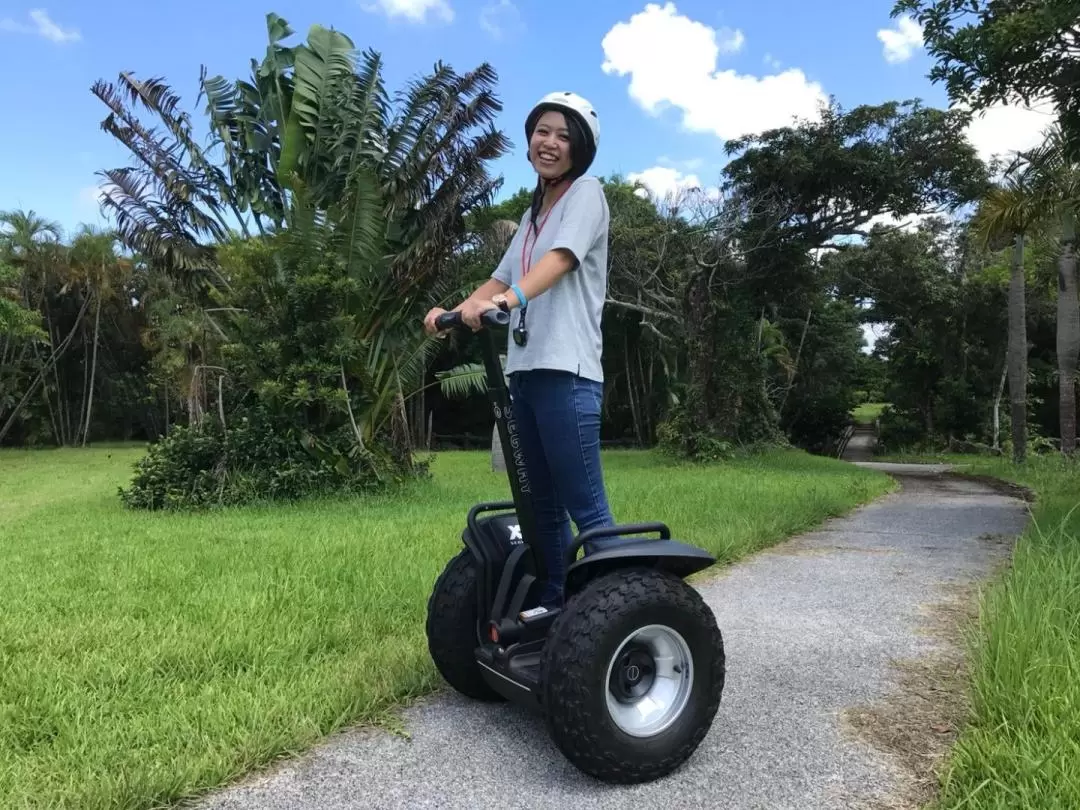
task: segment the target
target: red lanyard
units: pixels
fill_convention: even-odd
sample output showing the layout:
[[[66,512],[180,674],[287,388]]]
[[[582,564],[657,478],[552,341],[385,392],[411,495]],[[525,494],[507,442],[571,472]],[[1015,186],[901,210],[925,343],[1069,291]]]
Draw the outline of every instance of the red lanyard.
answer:
[[[531,268],[532,260],[532,250],[529,251],[529,265],[526,265],[525,258],[526,247],[533,228],[533,223],[530,218],[527,231],[523,240],[521,257],[522,271],[523,278],[528,273]],[[533,242],[533,249],[548,218],[551,214],[555,206],[564,194],[568,191],[570,186],[561,190],[544,216],[536,233]]]

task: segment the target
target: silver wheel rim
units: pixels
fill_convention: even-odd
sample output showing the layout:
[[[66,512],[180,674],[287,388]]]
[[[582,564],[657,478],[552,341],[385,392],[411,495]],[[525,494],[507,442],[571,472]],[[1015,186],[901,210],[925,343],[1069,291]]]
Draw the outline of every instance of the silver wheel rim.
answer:
[[[689,700],[694,678],[692,655],[685,639],[674,629],[661,625],[649,625],[637,629],[623,640],[609,660],[604,682],[607,710],[613,722],[624,733],[637,737],[648,737],[663,732],[679,717]]]

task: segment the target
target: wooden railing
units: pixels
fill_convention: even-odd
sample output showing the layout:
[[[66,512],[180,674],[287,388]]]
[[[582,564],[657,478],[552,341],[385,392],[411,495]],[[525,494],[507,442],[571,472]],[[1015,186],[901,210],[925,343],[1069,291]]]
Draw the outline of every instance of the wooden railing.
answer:
[[[854,423],[849,423],[842,434],[838,443],[836,457],[838,459],[842,458],[850,440],[855,431],[855,427]]]

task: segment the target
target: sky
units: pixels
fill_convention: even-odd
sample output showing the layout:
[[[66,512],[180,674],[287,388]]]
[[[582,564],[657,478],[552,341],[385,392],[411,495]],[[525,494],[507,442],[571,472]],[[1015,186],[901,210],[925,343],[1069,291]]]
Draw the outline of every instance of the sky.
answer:
[[[99,223],[97,170],[130,165],[130,155],[99,127],[107,109],[89,90],[96,80],[114,81],[121,71],[166,79],[195,115],[198,136],[207,134],[196,101],[200,68],[231,78],[248,78],[251,58],[261,58],[266,46],[265,14],[273,10],[291,24],[296,42],[316,23],[343,31],[362,49],[371,48],[383,54],[387,86],[393,91],[442,60],[462,73],[487,61],[498,73],[498,93],[505,107],[498,123],[513,142],[513,150],[493,167],[506,178],[502,197],[535,181],[524,155],[522,123],[531,104],[551,90],[572,90],[587,97],[600,113],[601,143],[593,174],[641,179],[658,196],[686,185],[715,186],[725,162],[724,140],[815,115],[818,104],[833,95],[843,107],[916,97],[940,107],[948,104],[944,89],[926,79],[932,65],[915,22],[890,18],[893,0],[731,0],[682,0],[658,4],[634,0],[287,0],[265,5],[247,0],[160,0],[135,6],[119,0],[51,0],[45,7],[17,0],[0,0],[0,70],[8,79],[0,93],[6,120],[0,131],[0,210],[33,210],[73,232],[81,222]],[[1004,108],[993,111],[971,127],[970,138],[984,156],[1033,145],[1051,120],[1047,111]]]

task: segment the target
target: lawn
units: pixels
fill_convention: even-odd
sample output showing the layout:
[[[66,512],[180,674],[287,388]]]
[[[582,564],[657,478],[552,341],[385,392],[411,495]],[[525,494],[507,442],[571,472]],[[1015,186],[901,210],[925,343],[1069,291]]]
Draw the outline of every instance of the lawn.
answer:
[[[954,463],[958,472],[989,476],[1020,484],[1035,492],[1031,526],[1019,539],[1010,567],[983,595],[979,621],[970,634],[970,690],[972,717],[951,753],[936,810],[1027,810],[1080,807],[1080,508],[1080,467],[1057,457],[1032,457],[1022,468],[998,458],[942,455],[920,460]],[[890,460],[916,461],[921,459],[890,456]]]
[[[427,594],[443,563],[457,551],[466,510],[477,500],[507,497],[506,478],[490,471],[486,452],[442,453],[433,463],[434,478],[398,495],[185,515],[132,513],[122,509],[115,494],[142,450],[126,446],[82,450],[0,451],[0,793],[7,808],[145,808],[164,804],[226,782],[277,756],[301,750],[343,724],[385,721],[399,703],[440,685],[426,652],[423,624]],[[703,545],[729,562],[860,504],[893,487],[889,478],[832,460],[787,452],[710,468],[670,467],[647,452],[615,451],[604,454],[610,492],[618,520],[664,519],[678,538]]]
[[[882,413],[887,403],[862,403],[854,408],[852,412],[852,417],[856,423],[865,424],[873,423]]]

